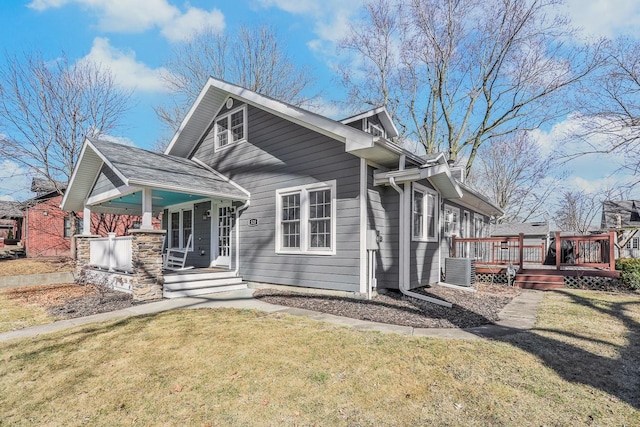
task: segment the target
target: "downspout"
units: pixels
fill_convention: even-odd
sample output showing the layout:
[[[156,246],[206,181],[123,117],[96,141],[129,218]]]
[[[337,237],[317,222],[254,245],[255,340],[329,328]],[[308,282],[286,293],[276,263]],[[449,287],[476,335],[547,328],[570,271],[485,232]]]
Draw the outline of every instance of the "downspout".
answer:
[[[240,238],[240,227],[239,216],[240,212],[248,208],[250,204],[250,200],[247,200],[243,205],[236,209],[236,248],[235,246],[236,252],[236,267],[234,271],[234,275],[238,277],[240,265],[240,252],[239,248]]]
[[[404,219],[405,212],[403,200],[405,196],[405,192],[397,184],[394,177],[389,177],[389,183],[398,193],[400,198],[399,227],[399,259],[401,263],[409,262],[409,257],[405,255],[405,244],[407,237],[405,230],[408,224]],[[405,270],[401,264],[399,267],[399,288],[402,294],[407,296],[439,305],[451,308],[452,304],[438,299],[425,296],[411,291],[405,287],[405,281],[408,281],[404,274]]]

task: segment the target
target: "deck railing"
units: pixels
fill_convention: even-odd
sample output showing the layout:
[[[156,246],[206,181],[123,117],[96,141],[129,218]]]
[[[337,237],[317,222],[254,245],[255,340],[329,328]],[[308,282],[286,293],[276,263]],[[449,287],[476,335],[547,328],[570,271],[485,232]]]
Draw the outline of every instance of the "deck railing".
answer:
[[[122,271],[127,272],[133,270],[132,259],[132,236],[115,237],[115,233],[109,233],[108,237],[91,239],[90,244],[90,265],[102,269],[110,271]]]
[[[552,246],[555,250],[555,259],[547,259],[547,250],[543,242],[539,245],[525,245],[523,233],[516,237],[461,238],[453,236],[450,257],[467,257],[475,259],[478,264],[495,265],[513,265],[523,269],[524,264],[542,264],[551,262],[558,270],[571,267],[583,267],[605,269],[615,271],[615,258],[614,254],[615,242],[615,231],[607,234],[572,236],[562,236],[557,231]]]

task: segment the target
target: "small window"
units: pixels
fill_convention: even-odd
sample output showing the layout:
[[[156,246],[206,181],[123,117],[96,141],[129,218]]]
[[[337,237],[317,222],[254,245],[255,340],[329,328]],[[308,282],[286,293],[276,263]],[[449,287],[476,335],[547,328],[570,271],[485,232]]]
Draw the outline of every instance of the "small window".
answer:
[[[632,241],[632,248],[634,249],[638,249],[639,247],[639,238],[633,238]]]
[[[384,130],[379,126],[375,124],[371,123],[369,123],[368,128],[368,132],[374,136],[380,137],[384,137]]]
[[[276,191],[277,218],[276,225],[276,253],[303,253],[323,255],[335,255],[335,220],[336,216],[335,195],[335,180],[328,183],[322,183],[279,190]]]
[[[68,216],[64,218],[63,233],[63,237],[65,238],[69,238],[72,236],[71,231],[71,217]],[[76,234],[82,234],[83,232],[83,222],[82,218],[76,218]]]
[[[412,235],[414,240],[429,241],[437,241],[437,194],[432,190],[418,184],[414,184],[413,189],[412,212],[412,222],[413,228]]]
[[[246,121],[247,110],[246,106],[242,106],[234,110],[219,117],[215,121],[214,131],[215,139],[215,146],[217,150],[246,140],[247,119]]]

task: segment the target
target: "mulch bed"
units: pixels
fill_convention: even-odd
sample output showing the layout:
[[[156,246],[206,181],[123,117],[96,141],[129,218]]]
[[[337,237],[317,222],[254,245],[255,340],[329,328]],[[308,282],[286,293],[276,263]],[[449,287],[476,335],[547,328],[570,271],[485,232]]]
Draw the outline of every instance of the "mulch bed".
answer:
[[[254,297],[273,304],[299,308],[356,319],[419,328],[469,328],[493,323],[499,319],[499,312],[515,297],[521,293],[519,289],[502,285],[475,284],[475,293],[438,286],[429,287],[413,290],[425,295],[452,303],[453,307],[449,308],[404,296],[398,291],[388,291],[369,300],[299,293],[269,289],[256,290]]]
[[[47,285],[23,287],[4,290],[2,292],[7,298],[15,300],[19,303],[34,305],[45,308],[49,314],[59,319],[66,319],[86,316],[126,308],[133,305],[132,296],[122,292],[114,291],[98,285],[58,284],[54,285]]]

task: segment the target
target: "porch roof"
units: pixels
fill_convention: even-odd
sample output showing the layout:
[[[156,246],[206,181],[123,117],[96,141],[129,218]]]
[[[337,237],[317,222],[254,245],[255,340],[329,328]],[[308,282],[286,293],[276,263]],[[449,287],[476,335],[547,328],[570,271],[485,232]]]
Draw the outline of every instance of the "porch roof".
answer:
[[[141,201],[140,192],[143,188],[153,189],[155,210],[169,205],[199,198],[213,198],[245,201],[249,198],[249,193],[226,177],[205,165],[193,160],[162,154],[98,139],[87,138],[62,203],[62,209],[70,211],[81,211],[86,203],[92,206],[92,210],[119,213],[123,210],[134,215],[140,208]],[[101,193],[92,192],[103,167],[109,170],[113,178],[113,188]]]

